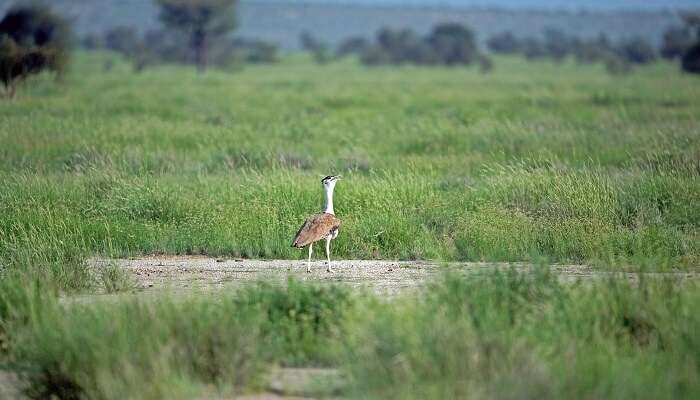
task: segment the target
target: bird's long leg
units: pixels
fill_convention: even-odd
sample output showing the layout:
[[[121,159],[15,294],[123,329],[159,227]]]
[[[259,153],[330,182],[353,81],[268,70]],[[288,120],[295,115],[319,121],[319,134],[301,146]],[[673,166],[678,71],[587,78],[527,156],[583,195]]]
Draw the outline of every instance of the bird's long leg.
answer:
[[[313,243],[312,243],[310,244],[309,245],[308,258],[307,267],[307,271],[305,272],[310,273],[311,271],[310,267],[311,261],[311,257],[313,252],[312,247],[313,247]]]
[[[325,248],[326,252],[328,266],[327,267],[327,272],[333,272],[331,267],[330,252],[330,247],[331,237],[329,236],[330,237],[326,238],[326,244]]]

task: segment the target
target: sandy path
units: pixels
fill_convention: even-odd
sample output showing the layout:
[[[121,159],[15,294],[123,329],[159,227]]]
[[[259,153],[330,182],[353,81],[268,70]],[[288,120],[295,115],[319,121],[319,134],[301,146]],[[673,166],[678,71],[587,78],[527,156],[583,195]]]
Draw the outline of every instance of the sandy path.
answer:
[[[333,267],[335,271],[331,273],[325,272],[325,264],[322,260],[312,264],[312,273],[305,273],[305,262],[297,260],[268,260],[222,259],[200,256],[150,256],[136,259],[93,259],[90,264],[97,268],[103,268],[111,264],[115,264],[130,272],[134,277],[138,288],[143,290],[172,289],[181,290],[217,288],[243,285],[262,280],[277,283],[283,283],[291,276],[298,280],[324,283],[343,283],[357,288],[364,287],[381,294],[392,295],[404,290],[418,288],[424,285],[446,266],[467,274],[474,275],[484,274],[496,268],[507,268],[512,266],[522,270],[532,270],[532,266],[525,264],[487,263],[460,263],[438,264],[422,261],[345,260],[334,262]],[[551,265],[550,270],[563,280],[570,281],[609,277],[612,273],[599,271],[584,265]],[[698,272],[653,273],[648,276],[671,276],[681,279],[698,279]],[[615,273],[615,276],[631,279],[638,279],[638,273]]]
[[[327,273],[325,263],[321,261],[313,263],[311,273],[306,273],[306,263],[298,260],[266,260],[220,259],[197,256],[152,256],[136,259],[94,259],[90,263],[97,268],[102,268],[111,264],[115,264],[130,272],[135,278],[137,285],[140,289],[205,289],[231,285],[236,286],[264,280],[275,283],[284,283],[290,277],[303,281],[347,284],[354,287],[367,287],[376,291],[390,294],[402,290],[421,286],[439,270],[439,266],[425,262],[356,260],[333,262],[334,273]]]

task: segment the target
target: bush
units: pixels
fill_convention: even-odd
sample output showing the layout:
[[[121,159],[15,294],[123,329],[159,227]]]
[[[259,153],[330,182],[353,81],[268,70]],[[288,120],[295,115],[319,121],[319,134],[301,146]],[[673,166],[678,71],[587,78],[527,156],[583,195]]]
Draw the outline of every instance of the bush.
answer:
[[[327,45],[318,39],[309,32],[304,30],[300,35],[299,39],[302,49],[308,51],[313,55],[314,61],[320,64],[324,64],[328,62],[332,59],[330,50]]]
[[[564,33],[558,30],[549,28],[544,31],[545,39],[544,46],[549,57],[556,61],[562,61],[571,52],[574,45],[574,40]]]
[[[630,64],[625,60],[615,55],[611,55],[606,59],[605,63],[606,71],[611,75],[620,76],[627,75],[631,72],[632,68]]]
[[[615,54],[606,35],[601,35],[596,39],[589,40],[587,39],[576,40],[574,47],[574,56],[577,62],[583,64],[587,64],[599,62],[604,62],[615,55]]]
[[[15,93],[16,84],[30,76],[45,70],[55,71],[59,77],[67,66],[71,39],[70,31],[66,22],[47,8],[37,4],[12,7],[0,22],[0,79],[5,87],[6,95],[11,98]]]
[[[696,398],[699,390],[698,345],[696,330],[700,328],[700,320],[692,311],[700,302],[698,287],[691,283],[682,286],[670,280],[654,279],[631,283],[622,277],[597,280],[588,284],[563,284],[548,272],[536,269],[527,273],[511,270],[491,271],[482,278],[463,276],[458,272],[448,274],[431,286],[422,299],[411,298],[372,308],[363,325],[353,331],[347,355],[351,398],[412,399],[459,399],[463,398],[524,399],[597,398]]]
[[[672,59],[681,58],[685,53],[693,44],[693,38],[690,32],[687,28],[679,27],[671,27],[664,32],[662,45],[660,51],[661,56],[667,59]]]
[[[467,65],[479,61],[480,54],[473,33],[467,28],[459,24],[445,23],[435,27],[427,37],[420,37],[410,30],[395,30],[384,28],[377,33],[377,46],[366,46],[361,53],[361,61],[367,65],[388,64],[401,64],[408,63],[422,65],[432,65],[436,64],[449,65]]]
[[[548,53],[544,43],[534,38],[528,38],[524,40],[522,45],[523,49],[523,53],[527,60],[532,60],[541,59],[547,57]]]
[[[656,52],[654,48],[649,41],[640,37],[629,39],[622,42],[617,46],[617,51],[618,55],[628,62],[634,64],[646,64],[655,61],[657,57]]]
[[[117,26],[105,32],[103,42],[106,49],[128,55],[134,54],[137,48],[141,46],[141,41],[134,29],[124,26]]]
[[[480,55],[478,59],[479,68],[480,72],[485,73],[483,74],[488,73],[492,71],[494,67],[493,61],[489,57],[482,55]]]
[[[700,41],[686,51],[682,58],[682,63],[681,63],[683,71],[696,74],[700,73]]]
[[[370,44],[368,40],[362,37],[351,37],[344,40],[339,46],[335,54],[339,57],[343,57],[352,54],[356,54],[360,55],[366,51],[370,46]]]
[[[516,38],[511,32],[502,32],[504,33],[497,34],[491,37],[487,40],[487,47],[493,52],[499,54],[514,54],[518,53],[522,51],[522,45],[521,41]]]
[[[360,59],[363,64],[370,65],[380,65],[387,64],[391,63],[391,57],[389,53],[380,46],[373,46],[364,50],[361,55]]]
[[[454,23],[445,23],[435,27],[426,40],[441,63],[449,65],[463,64],[464,65],[470,64],[476,61],[479,53],[473,32],[465,26]]]

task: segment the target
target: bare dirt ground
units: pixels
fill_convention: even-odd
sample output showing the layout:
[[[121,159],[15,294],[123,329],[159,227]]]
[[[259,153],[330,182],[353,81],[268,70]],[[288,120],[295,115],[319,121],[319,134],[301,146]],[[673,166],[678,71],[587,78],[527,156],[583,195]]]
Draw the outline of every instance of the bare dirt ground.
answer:
[[[20,392],[18,379],[16,375],[10,372],[0,370],[0,400],[8,399],[17,399],[21,398],[21,392]]]
[[[538,267],[521,263],[453,263],[439,264],[423,261],[343,260],[333,262],[334,273],[326,272],[325,261],[312,262],[311,273],[306,273],[306,262],[298,260],[269,260],[225,259],[200,256],[149,256],[135,259],[93,259],[90,264],[97,269],[116,264],[130,272],[134,279],[136,287],[144,291],[163,289],[188,290],[195,289],[211,289],[248,284],[262,280],[282,284],[292,277],[300,281],[323,283],[341,283],[357,288],[366,288],[384,295],[394,295],[403,291],[422,287],[441,271],[448,268],[470,275],[484,274],[495,269],[514,268],[528,272]],[[563,281],[586,280],[613,276],[634,280],[640,276],[636,273],[616,273],[600,271],[585,265],[550,265],[548,269]],[[648,273],[647,276],[662,277],[672,277],[680,279],[699,279],[699,272],[671,272],[667,273]]]

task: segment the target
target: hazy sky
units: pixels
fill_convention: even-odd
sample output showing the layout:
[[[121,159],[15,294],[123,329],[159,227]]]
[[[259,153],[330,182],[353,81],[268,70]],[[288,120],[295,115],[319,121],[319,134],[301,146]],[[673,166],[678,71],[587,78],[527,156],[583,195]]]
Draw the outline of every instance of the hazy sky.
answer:
[[[384,4],[399,5],[403,4],[422,5],[480,6],[489,6],[515,8],[550,8],[583,9],[599,10],[604,9],[653,9],[676,8],[700,8],[700,0],[301,0],[299,2],[363,4]],[[295,0],[281,0],[292,4]],[[278,0],[266,0],[270,1],[280,1]]]

